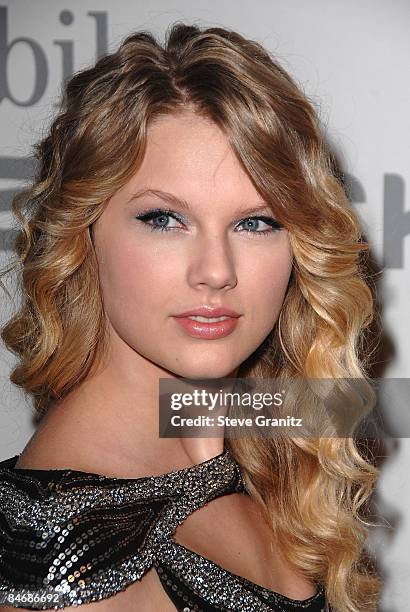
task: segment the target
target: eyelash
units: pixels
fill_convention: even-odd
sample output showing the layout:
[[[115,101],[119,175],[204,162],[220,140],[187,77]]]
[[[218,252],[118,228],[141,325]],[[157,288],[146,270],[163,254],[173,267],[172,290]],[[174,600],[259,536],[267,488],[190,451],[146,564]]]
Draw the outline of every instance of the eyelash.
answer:
[[[136,217],[138,219],[150,227],[151,231],[172,231],[178,228],[159,227],[149,224],[148,222],[160,216],[170,217],[182,223],[182,221],[173,211],[166,209],[154,209],[142,213]],[[249,234],[265,235],[275,233],[284,227],[271,217],[265,216],[251,216],[243,219],[240,223],[251,220],[261,220],[269,225],[273,228],[269,230],[252,231],[254,230],[243,230]]]

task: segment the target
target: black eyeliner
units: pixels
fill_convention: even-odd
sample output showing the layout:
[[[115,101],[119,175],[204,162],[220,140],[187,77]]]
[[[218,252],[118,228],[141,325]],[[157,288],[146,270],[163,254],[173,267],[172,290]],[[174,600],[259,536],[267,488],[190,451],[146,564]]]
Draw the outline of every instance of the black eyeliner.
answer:
[[[282,229],[283,227],[281,224],[272,217],[260,215],[255,216],[246,217],[241,221],[245,221],[249,219],[254,219],[261,220],[266,223],[277,229]]]
[[[136,214],[136,218],[143,221],[148,220],[157,216],[162,215],[167,215],[177,219],[182,222],[183,217],[181,217],[175,212],[169,209],[156,208],[154,209],[148,209],[143,211],[137,215]]]
[[[157,207],[152,209],[146,209],[134,217],[142,222],[149,221],[161,215],[170,217],[176,219],[179,223],[184,223],[184,218],[174,211],[170,209]],[[256,215],[252,216],[248,216],[237,219],[234,222],[235,224],[242,223],[249,220],[260,220],[271,226],[275,230],[283,229],[282,225],[272,217],[264,215]],[[261,234],[271,233],[267,230],[263,230],[258,232],[252,232],[251,230],[245,230],[250,233]],[[154,227],[152,229],[165,230],[168,228]]]

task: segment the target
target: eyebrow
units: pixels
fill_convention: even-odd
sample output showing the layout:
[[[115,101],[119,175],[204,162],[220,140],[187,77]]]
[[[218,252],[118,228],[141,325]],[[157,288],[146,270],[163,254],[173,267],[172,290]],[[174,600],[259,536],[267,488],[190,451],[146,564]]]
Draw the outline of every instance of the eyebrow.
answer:
[[[138,191],[127,201],[127,205],[140,198],[146,195],[152,195],[168,202],[171,204],[176,205],[187,211],[191,211],[191,207],[187,201],[168,192],[162,190],[149,188],[151,189],[142,189]],[[256,212],[265,211],[273,212],[267,202],[261,201],[254,206],[244,209],[238,208],[235,214],[248,215]]]

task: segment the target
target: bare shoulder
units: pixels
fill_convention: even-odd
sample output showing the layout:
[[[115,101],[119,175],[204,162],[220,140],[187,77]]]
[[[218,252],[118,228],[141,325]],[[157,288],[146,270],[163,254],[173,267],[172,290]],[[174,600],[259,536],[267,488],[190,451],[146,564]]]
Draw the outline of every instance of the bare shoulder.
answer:
[[[19,456],[15,467],[40,470],[69,469],[98,474],[109,477],[124,478],[133,478],[150,474],[150,466],[144,459],[144,455],[141,449],[135,445],[131,448],[131,454],[124,443],[121,429],[117,428],[114,432],[110,416],[103,418],[95,412],[91,413],[81,404],[65,402],[64,404],[56,406],[45,415],[31,438]]]
[[[97,440],[93,438],[92,433],[86,419],[82,419],[76,410],[69,410],[53,408],[44,416],[39,425],[20,455],[15,467],[21,468],[45,470],[50,469],[70,469],[95,472],[104,474],[104,455],[99,447]]]

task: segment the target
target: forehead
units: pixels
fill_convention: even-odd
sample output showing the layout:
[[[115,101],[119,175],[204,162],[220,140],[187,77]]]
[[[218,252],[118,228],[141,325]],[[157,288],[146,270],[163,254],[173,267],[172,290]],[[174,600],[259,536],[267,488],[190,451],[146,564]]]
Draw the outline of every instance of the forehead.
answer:
[[[170,191],[188,200],[206,200],[210,198],[227,199],[234,198],[237,204],[238,196],[246,202],[259,197],[257,191],[231,147],[227,137],[221,129],[213,122],[192,112],[183,112],[173,115],[163,116],[148,126],[146,151],[142,164],[132,178],[128,186],[136,191],[142,188],[160,189]]]

